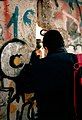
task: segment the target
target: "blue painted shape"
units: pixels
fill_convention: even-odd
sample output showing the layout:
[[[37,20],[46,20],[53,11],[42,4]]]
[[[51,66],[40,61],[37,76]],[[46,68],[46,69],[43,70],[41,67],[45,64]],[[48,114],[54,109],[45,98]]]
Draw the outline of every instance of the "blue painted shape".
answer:
[[[18,12],[19,14],[19,9],[17,5],[15,8],[15,11],[12,16],[7,26],[8,28],[13,24],[14,33],[14,37],[17,38],[18,36],[18,14],[19,16]]]
[[[34,15],[34,11],[31,9],[30,9],[26,11],[23,17],[23,21],[25,25],[28,25],[26,24],[31,25],[31,19],[29,19],[29,15],[32,14],[30,15]]]
[[[71,2],[72,3],[76,3],[76,0],[64,0],[68,3]],[[82,5],[82,2],[78,0],[77,1],[79,5]]]
[[[78,4],[81,5],[82,5],[82,2],[78,0],[77,1],[78,1]],[[73,0],[75,1],[76,1],[76,0]]]

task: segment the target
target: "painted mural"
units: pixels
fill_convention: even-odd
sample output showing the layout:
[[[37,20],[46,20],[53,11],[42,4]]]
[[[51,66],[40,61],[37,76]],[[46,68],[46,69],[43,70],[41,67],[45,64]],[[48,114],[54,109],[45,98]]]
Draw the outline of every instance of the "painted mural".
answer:
[[[33,0],[29,1],[31,0],[23,0],[25,1],[21,0],[2,0],[4,1],[0,1],[0,7],[1,5],[0,10],[1,15],[0,19],[0,23],[3,30],[3,37],[5,41],[7,41],[15,37],[17,38],[24,39],[26,41],[27,41],[31,40],[31,42],[31,44],[33,39],[34,40],[35,39],[35,31],[36,27],[35,29],[36,15],[36,10],[35,3],[36,5],[36,0],[33,3]],[[31,38],[28,37],[31,36]],[[35,42],[33,41],[33,43]],[[30,46],[29,44],[28,46]]]
[[[37,21],[39,26],[45,29],[58,29],[62,34],[64,38],[66,45],[67,49],[68,47],[69,44],[71,49],[72,48],[74,47],[74,51],[77,52],[75,49],[77,49],[77,46],[81,47],[82,43],[82,1],[80,0],[38,0],[37,10],[37,14],[38,18]]]
[[[11,41],[13,38],[17,38],[25,42],[26,44],[25,49],[23,46],[23,50],[21,47],[22,55],[24,52],[24,57],[27,63],[28,62],[29,62],[30,57],[29,57],[31,52],[32,52],[33,49],[35,49],[35,34],[36,26],[35,28],[36,24],[36,0],[35,1],[31,0],[24,0],[26,1],[20,0],[2,0],[4,1],[0,1],[0,11],[1,15],[0,20],[0,47],[2,47],[7,41]],[[10,44],[7,50],[9,50],[5,52],[3,56],[4,56],[6,57],[7,55],[8,52],[12,57],[13,52],[16,52],[17,53],[20,48],[19,46],[15,47],[15,50]],[[5,72],[8,71],[7,66],[9,64],[6,64],[6,67]],[[4,62],[6,61],[2,60],[2,64],[6,63]],[[5,58],[6,60],[7,60],[7,58]],[[11,50],[11,54],[10,52]],[[26,57],[25,55],[26,53]],[[22,5],[23,4],[25,5]],[[11,73],[12,75],[12,72]]]
[[[0,71],[2,76],[0,76],[0,120],[30,120],[32,116],[30,113],[34,112],[35,114],[37,113],[36,100],[32,102],[28,108],[28,99],[32,97],[34,93],[29,94],[25,94],[25,104],[23,104],[22,99],[21,97],[19,102],[14,99],[12,100],[12,104],[10,104],[10,100],[13,95],[14,95],[16,91],[14,82],[12,81],[12,77],[18,76],[22,68],[23,69],[24,65],[28,63],[30,59],[31,52],[35,49],[36,45],[36,36],[37,32],[39,37],[40,35],[42,40],[43,35],[42,37],[39,30],[43,30],[45,31],[51,29],[58,29],[64,37],[66,48],[68,52],[77,53],[81,53],[82,51],[82,0],[0,0],[0,62],[0,66],[2,70],[3,71]],[[22,56],[23,64],[21,64],[20,57],[21,59],[21,54]],[[29,113],[27,116],[27,111],[29,111]],[[5,78],[3,75],[4,72]],[[14,62],[15,66],[13,64]]]
[[[15,88],[15,84],[14,83],[10,77],[14,77],[19,74],[20,70],[24,67],[24,64],[29,62],[31,53],[34,48],[35,50],[35,46],[36,34],[35,35],[36,27],[36,7],[37,1],[35,0],[0,0],[0,58],[1,64],[0,66],[2,70],[4,75],[3,76],[0,72],[0,109],[0,120],[13,120],[18,119],[18,113],[21,108],[22,104],[21,99],[20,102],[21,102],[19,106],[16,101],[15,99],[11,106],[9,102],[11,97],[15,92],[17,90],[13,89]],[[16,63],[16,65],[20,64],[19,56],[20,58],[22,54],[23,56],[23,61],[25,62],[22,67],[22,64],[18,67],[10,65],[13,62],[9,62],[15,57],[14,63]],[[12,40],[15,38],[15,41]],[[26,118],[28,117],[24,117],[24,119]],[[6,77],[4,76],[5,74],[6,76]],[[20,42],[19,40],[20,38]],[[28,96],[29,98],[29,95]]]

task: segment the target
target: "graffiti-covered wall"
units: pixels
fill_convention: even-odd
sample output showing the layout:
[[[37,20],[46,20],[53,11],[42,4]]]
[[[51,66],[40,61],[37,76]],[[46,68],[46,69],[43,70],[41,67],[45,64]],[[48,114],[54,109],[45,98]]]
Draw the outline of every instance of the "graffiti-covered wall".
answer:
[[[30,55],[29,55],[35,47],[35,43],[36,35],[35,37],[36,25],[36,17],[37,13],[36,12],[37,8],[36,7],[37,1],[35,0],[4,0],[0,1],[0,45],[2,49],[3,44],[4,46],[6,42],[10,41],[14,38],[20,39],[26,43],[26,46],[20,45],[20,43],[17,44],[18,41],[14,41],[17,43],[10,44],[4,47],[1,54],[1,67],[5,74],[11,76],[9,75],[13,76],[16,72],[17,74],[19,70],[14,68],[15,69],[11,69],[14,67],[11,67],[9,63],[10,61],[10,57],[16,54],[23,54],[25,59],[24,62],[28,62],[30,58]],[[21,53],[19,51],[20,46],[22,48]],[[18,60],[17,58],[17,62],[19,62]]]
[[[12,66],[12,59],[14,60],[15,65],[20,64],[20,60],[19,58],[21,55],[22,53],[24,62],[28,63],[30,58],[30,54],[35,47],[36,33],[35,35],[36,27],[36,19],[37,11],[36,13],[37,6],[36,8],[37,1],[35,0],[0,0],[0,68],[3,72],[3,75],[7,75],[5,76],[7,77],[3,76],[2,78],[1,70],[0,71],[0,87],[2,87],[0,90],[0,120],[6,120],[8,119],[7,112],[7,103],[9,90],[8,88],[8,92],[3,89],[3,83],[5,87],[11,87],[15,88],[15,86],[11,78],[10,80],[7,76],[11,77],[15,77],[20,71],[23,68],[24,64],[23,65],[18,67],[14,66]],[[10,107],[11,107],[10,112],[11,113],[12,113],[10,117],[13,120],[17,119],[16,118],[16,114],[12,114],[17,110],[17,107],[16,102],[14,103],[12,103]],[[16,38],[15,42],[14,40],[13,42],[13,38]],[[15,61],[13,58],[16,58]],[[21,40],[18,40],[19,39]],[[14,91],[15,93],[15,90]]]
[[[3,0],[1,1],[0,2],[0,28],[4,29],[3,30],[3,36],[2,34],[4,41],[5,41],[9,40],[15,37],[18,38],[23,39],[27,42],[30,43],[30,42],[34,44],[35,38],[35,31],[36,27],[35,29],[36,21],[36,0]],[[32,46],[32,47],[34,46],[30,45],[28,46]]]
[[[9,87],[13,87],[14,89],[14,93],[16,92],[15,85],[12,80],[12,76],[13,78],[17,76],[23,68],[25,64],[29,62],[31,53],[35,48],[36,46],[36,31],[39,37],[40,34],[40,30],[44,29],[44,31],[47,30],[52,29],[56,29],[60,31],[64,38],[66,47],[69,52],[77,53],[81,52],[82,54],[82,0],[0,0],[0,67],[2,71],[2,73],[0,70],[0,87],[4,88],[3,87],[3,85]],[[18,105],[18,104],[15,99],[13,101],[11,105],[7,106],[7,104],[9,97],[11,91],[12,93],[12,89],[9,91],[2,89],[0,89],[0,120],[9,120],[9,117],[10,117],[10,120],[14,120],[16,119],[18,120],[18,111],[20,116],[20,114],[22,102]],[[23,116],[23,120],[27,120],[26,115],[27,117],[27,109],[24,111],[26,111]],[[27,100],[31,97],[30,96],[29,94],[25,95],[25,100],[29,101]],[[14,38],[16,39],[14,41],[13,37]],[[11,108],[6,109],[9,107]],[[11,116],[6,116],[8,115],[7,114]],[[44,37],[42,36],[41,36],[40,37]],[[31,96],[33,95],[32,93]]]
[[[38,25],[43,28],[46,29],[58,29],[62,34],[64,38],[66,44],[66,48],[69,45],[73,45],[70,47],[75,47],[79,45],[80,48],[82,44],[82,0],[38,0],[37,15],[38,17],[37,22],[38,20]]]

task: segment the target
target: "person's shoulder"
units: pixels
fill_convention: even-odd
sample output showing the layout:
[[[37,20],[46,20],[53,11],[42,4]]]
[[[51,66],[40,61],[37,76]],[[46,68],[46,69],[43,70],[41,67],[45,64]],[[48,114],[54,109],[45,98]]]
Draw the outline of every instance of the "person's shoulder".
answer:
[[[61,53],[60,56],[67,59],[76,60],[76,54],[72,53],[64,52],[65,53]]]
[[[76,55],[72,53],[62,52],[60,53],[54,53],[50,55],[43,59],[45,60],[42,61],[56,61],[54,62],[59,61],[57,62],[61,61],[59,62],[63,61],[64,62],[65,61],[66,63],[66,61],[74,63],[76,62]]]
[[[77,56],[76,55],[72,53],[62,52],[58,52],[60,53],[53,53],[47,56],[46,59],[49,58],[55,58],[60,57],[58,58],[66,57],[70,57],[68,58],[73,57]],[[45,59],[45,58],[44,57],[44,59]]]
[[[76,60],[76,54],[72,53],[66,53],[66,55],[67,57],[72,59],[75,60]]]
[[[74,65],[76,62],[77,61],[76,54],[72,53],[62,53],[64,54],[60,55],[63,60],[71,63]]]

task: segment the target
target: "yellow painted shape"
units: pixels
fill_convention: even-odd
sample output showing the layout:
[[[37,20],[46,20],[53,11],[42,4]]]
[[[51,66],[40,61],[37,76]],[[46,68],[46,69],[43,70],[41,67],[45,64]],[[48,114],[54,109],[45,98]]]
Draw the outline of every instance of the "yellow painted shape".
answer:
[[[21,62],[21,61],[20,57],[15,57],[14,62],[14,63],[17,67]]]

